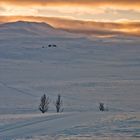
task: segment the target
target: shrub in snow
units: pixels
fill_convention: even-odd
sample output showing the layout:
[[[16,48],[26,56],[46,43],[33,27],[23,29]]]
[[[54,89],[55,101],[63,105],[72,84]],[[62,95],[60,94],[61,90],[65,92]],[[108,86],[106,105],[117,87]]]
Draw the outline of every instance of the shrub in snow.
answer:
[[[104,103],[99,103],[99,110],[101,111],[105,111]]]
[[[61,95],[59,93],[56,101],[55,104],[55,105],[57,113],[62,112],[63,112],[62,106],[62,102]]]
[[[45,93],[41,98],[41,102],[39,106],[39,110],[43,113],[47,112],[49,107],[49,97],[46,97]]]

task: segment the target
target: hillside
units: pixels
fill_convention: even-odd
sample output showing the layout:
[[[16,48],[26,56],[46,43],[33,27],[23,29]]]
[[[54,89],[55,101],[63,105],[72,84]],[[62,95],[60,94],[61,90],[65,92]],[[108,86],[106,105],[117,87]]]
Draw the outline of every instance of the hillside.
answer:
[[[1,34],[7,34],[12,35],[12,33],[14,38],[14,34],[21,35],[25,35],[29,37],[29,36],[33,37],[34,36],[45,36],[45,34],[48,38],[48,36],[53,37],[55,37],[59,35],[60,36],[64,36],[62,37],[73,35],[69,33],[69,34],[63,31],[59,30],[56,29],[49,25],[50,24],[44,23],[29,22],[23,21],[17,21],[19,22],[14,22],[2,24],[0,26]]]
[[[26,22],[19,21],[21,22],[9,23],[0,25],[0,139],[3,140],[32,140],[49,140],[61,140],[65,139],[70,140],[80,139],[89,140],[138,140],[140,137],[140,113],[139,109],[140,103],[140,73],[140,43],[139,38],[123,38],[119,37],[109,38],[98,38],[68,33],[54,28],[47,24],[42,23]],[[48,113],[42,114],[38,109],[40,98],[45,93],[51,100]],[[62,96],[64,109],[63,113],[57,114],[54,106],[54,102],[59,94]],[[99,103],[104,102],[108,109],[108,111],[102,112],[99,111]],[[56,44],[56,48],[52,46]]]

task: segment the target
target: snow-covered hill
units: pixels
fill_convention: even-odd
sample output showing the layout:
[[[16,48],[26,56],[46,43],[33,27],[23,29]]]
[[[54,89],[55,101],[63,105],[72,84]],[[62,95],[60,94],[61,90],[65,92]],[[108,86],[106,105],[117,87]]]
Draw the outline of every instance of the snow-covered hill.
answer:
[[[140,139],[140,79],[140,43],[139,38],[117,37],[107,39],[105,38],[97,38],[85,37],[82,35],[73,34],[58,30],[44,23],[21,22],[7,23],[0,26],[0,140],[25,139],[45,140],[52,139],[61,140],[65,139],[104,140],[125,140]],[[50,97],[51,101],[48,113],[43,114],[37,109],[40,102],[40,97],[45,93]],[[59,114],[55,113],[54,101],[56,100],[57,94],[61,94],[63,98],[64,112]],[[98,108],[100,102],[103,102],[108,108],[108,112],[100,112]]]
[[[24,35],[33,37],[34,36],[38,36],[55,37],[57,36],[62,37],[66,37],[71,35],[73,34],[67,33],[65,32],[54,28],[48,24],[44,23],[29,22],[17,21],[19,22],[14,22],[2,24],[0,26],[1,34],[14,35],[11,37],[15,37],[15,35]]]

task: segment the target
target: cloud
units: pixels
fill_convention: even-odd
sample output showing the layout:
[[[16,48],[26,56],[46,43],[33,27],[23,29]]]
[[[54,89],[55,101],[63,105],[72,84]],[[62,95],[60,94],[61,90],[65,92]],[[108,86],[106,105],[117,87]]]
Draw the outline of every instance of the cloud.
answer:
[[[51,17],[43,17],[25,16],[10,16],[12,17],[4,16],[0,16],[0,22],[10,22],[17,21],[21,20],[26,21],[40,22],[44,22],[48,23],[56,28],[57,28],[71,32],[94,35],[119,35],[119,34],[135,36],[140,36],[140,21],[134,22],[129,21],[125,22],[115,22],[117,23],[111,22],[105,22],[89,21],[85,21],[68,19]]]
[[[1,6],[6,9],[4,10],[0,10],[0,15],[24,15],[28,16],[32,15],[41,16],[62,17],[73,17],[73,18],[81,20],[82,19],[87,20],[91,19],[98,20],[102,20],[102,19],[115,21],[116,20],[126,19],[133,20],[140,19],[140,0],[133,0],[133,2],[130,0],[0,0],[0,6]]]
[[[91,7],[102,6],[100,7],[105,6],[109,6],[130,7],[138,7],[139,9],[140,5],[140,0],[132,0],[134,1],[130,0],[0,0],[0,4],[6,4],[22,6],[60,6],[58,5],[63,6],[83,6],[83,7],[87,6]]]
[[[6,11],[6,9],[4,7],[0,6],[0,13],[2,13]]]

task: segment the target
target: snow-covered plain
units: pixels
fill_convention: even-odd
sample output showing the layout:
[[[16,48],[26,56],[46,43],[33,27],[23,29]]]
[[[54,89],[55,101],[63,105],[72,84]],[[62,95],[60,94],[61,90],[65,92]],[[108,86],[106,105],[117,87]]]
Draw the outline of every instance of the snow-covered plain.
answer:
[[[55,29],[46,24],[42,23],[17,22],[0,25],[0,140],[73,140],[136,140],[140,139],[140,42],[139,38],[133,37],[124,37],[104,38],[86,37],[83,35],[72,34]],[[51,101],[48,113],[43,114],[37,109],[40,102],[40,97],[45,93],[50,97]],[[55,113],[54,102],[58,94],[61,94],[63,98],[63,102],[64,112],[59,114]],[[104,102],[108,109],[108,112],[100,112],[97,105],[101,102]],[[58,47],[48,47],[49,44],[54,44]]]

